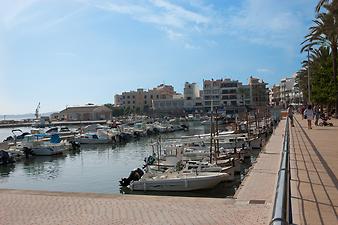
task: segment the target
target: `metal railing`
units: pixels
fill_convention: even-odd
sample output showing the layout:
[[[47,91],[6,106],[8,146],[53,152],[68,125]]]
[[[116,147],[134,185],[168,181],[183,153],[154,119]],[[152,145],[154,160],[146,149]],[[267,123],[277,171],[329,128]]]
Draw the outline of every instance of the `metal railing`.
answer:
[[[272,225],[279,225],[292,224],[292,217],[291,196],[291,190],[290,181],[291,177],[290,170],[290,157],[289,152],[290,146],[289,139],[290,141],[289,132],[289,119],[287,116],[284,138],[283,142],[282,157],[279,171],[275,197],[273,212],[272,219],[270,223]]]

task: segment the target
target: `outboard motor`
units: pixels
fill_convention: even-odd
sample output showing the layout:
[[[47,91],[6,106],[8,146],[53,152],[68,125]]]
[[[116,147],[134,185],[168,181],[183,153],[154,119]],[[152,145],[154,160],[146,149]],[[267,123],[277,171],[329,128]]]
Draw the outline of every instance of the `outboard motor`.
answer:
[[[9,154],[9,153],[3,150],[0,150],[0,165],[4,165],[6,164],[13,163],[14,161],[14,160]]]
[[[128,178],[123,178],[119,181],[121,186],[125,187],[129,185],[130,185],[131,181],[138,181],[144,174],[143,170],[139,168],[135,169],[130,172],[130,174]]]
[[[154,135],[155,134],[159,134],[160,133],[158,128],[154,127],[156,128],[153,128]]]
[[[80,147],[80,143],[75,141],[70,141],[71,146],[72,144],[72,149],[75,150],[79,149]]]
[[[188,129],[189,131],[189,126],[184,124],[181,125],[181,126],[183,129],[187,131]]]
[[[25,148],[24,146],[23,151],[27,160],[29,157],[29,155],[32,155],[32,150],[26,147]]]

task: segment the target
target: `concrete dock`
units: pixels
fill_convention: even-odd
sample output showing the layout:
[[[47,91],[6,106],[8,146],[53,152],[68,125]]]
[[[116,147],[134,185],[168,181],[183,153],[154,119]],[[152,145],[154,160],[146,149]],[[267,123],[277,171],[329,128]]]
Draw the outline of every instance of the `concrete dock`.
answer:
[[[84,193],[69,193],[34,191],[0,189],[0,224],[12,225],[31,224],[143,224],[196,224],[200,225],[213,224],[269,224],[271,218],[280,159],[285,125],[284,119],[275,130],[268,143],[233,198],[222,199],[208,198],[127,195],[115,195]],[[334,120],[335,127],[326,128],[322,127],[308,131],[301,128],[306,121],[300,121],[301,127],[297,122],[295,127],[291,129],[291,145],[292,193],[294,220],[295,224],[337,224],[337,180],[335,176],[337,172],[338,140],[338,120]]]

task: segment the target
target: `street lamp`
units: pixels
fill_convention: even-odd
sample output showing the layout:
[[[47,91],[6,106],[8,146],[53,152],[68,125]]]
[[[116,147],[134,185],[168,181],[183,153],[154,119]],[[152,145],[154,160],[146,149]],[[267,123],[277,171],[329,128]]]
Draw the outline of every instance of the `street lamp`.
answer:
[[[308,103],[311,103],[311,96],[310,81],[310,59],[309,55],[310,56],[309,54],[311,50],[314,50],[309,46],[307,50],[308,54],[308,77],[307,84],[308,82]]]

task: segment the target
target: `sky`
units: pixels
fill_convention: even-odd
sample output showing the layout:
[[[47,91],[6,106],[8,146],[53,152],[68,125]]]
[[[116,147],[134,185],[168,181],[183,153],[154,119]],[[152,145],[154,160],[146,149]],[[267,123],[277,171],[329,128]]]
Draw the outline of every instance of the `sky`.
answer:
[[[162,83],[173,85],[177,91],[182,92],[185,81],[195,82],[202,86],[203,79],[231,78],[246,83],[250,75],[263,79],[271,85],[279,82],[281,78],[294,74],[300,67],[305,56],[300,53],[300,44],[307,32],[315,13],[314,9],[317,0],[143,0],[0,0],[0,114],[18,114],[34,112],[37,105],[41,101],[41,112],[50,112],[59,111],[70,105],[113,103],[114,94],[139,88],[152,88]]]

